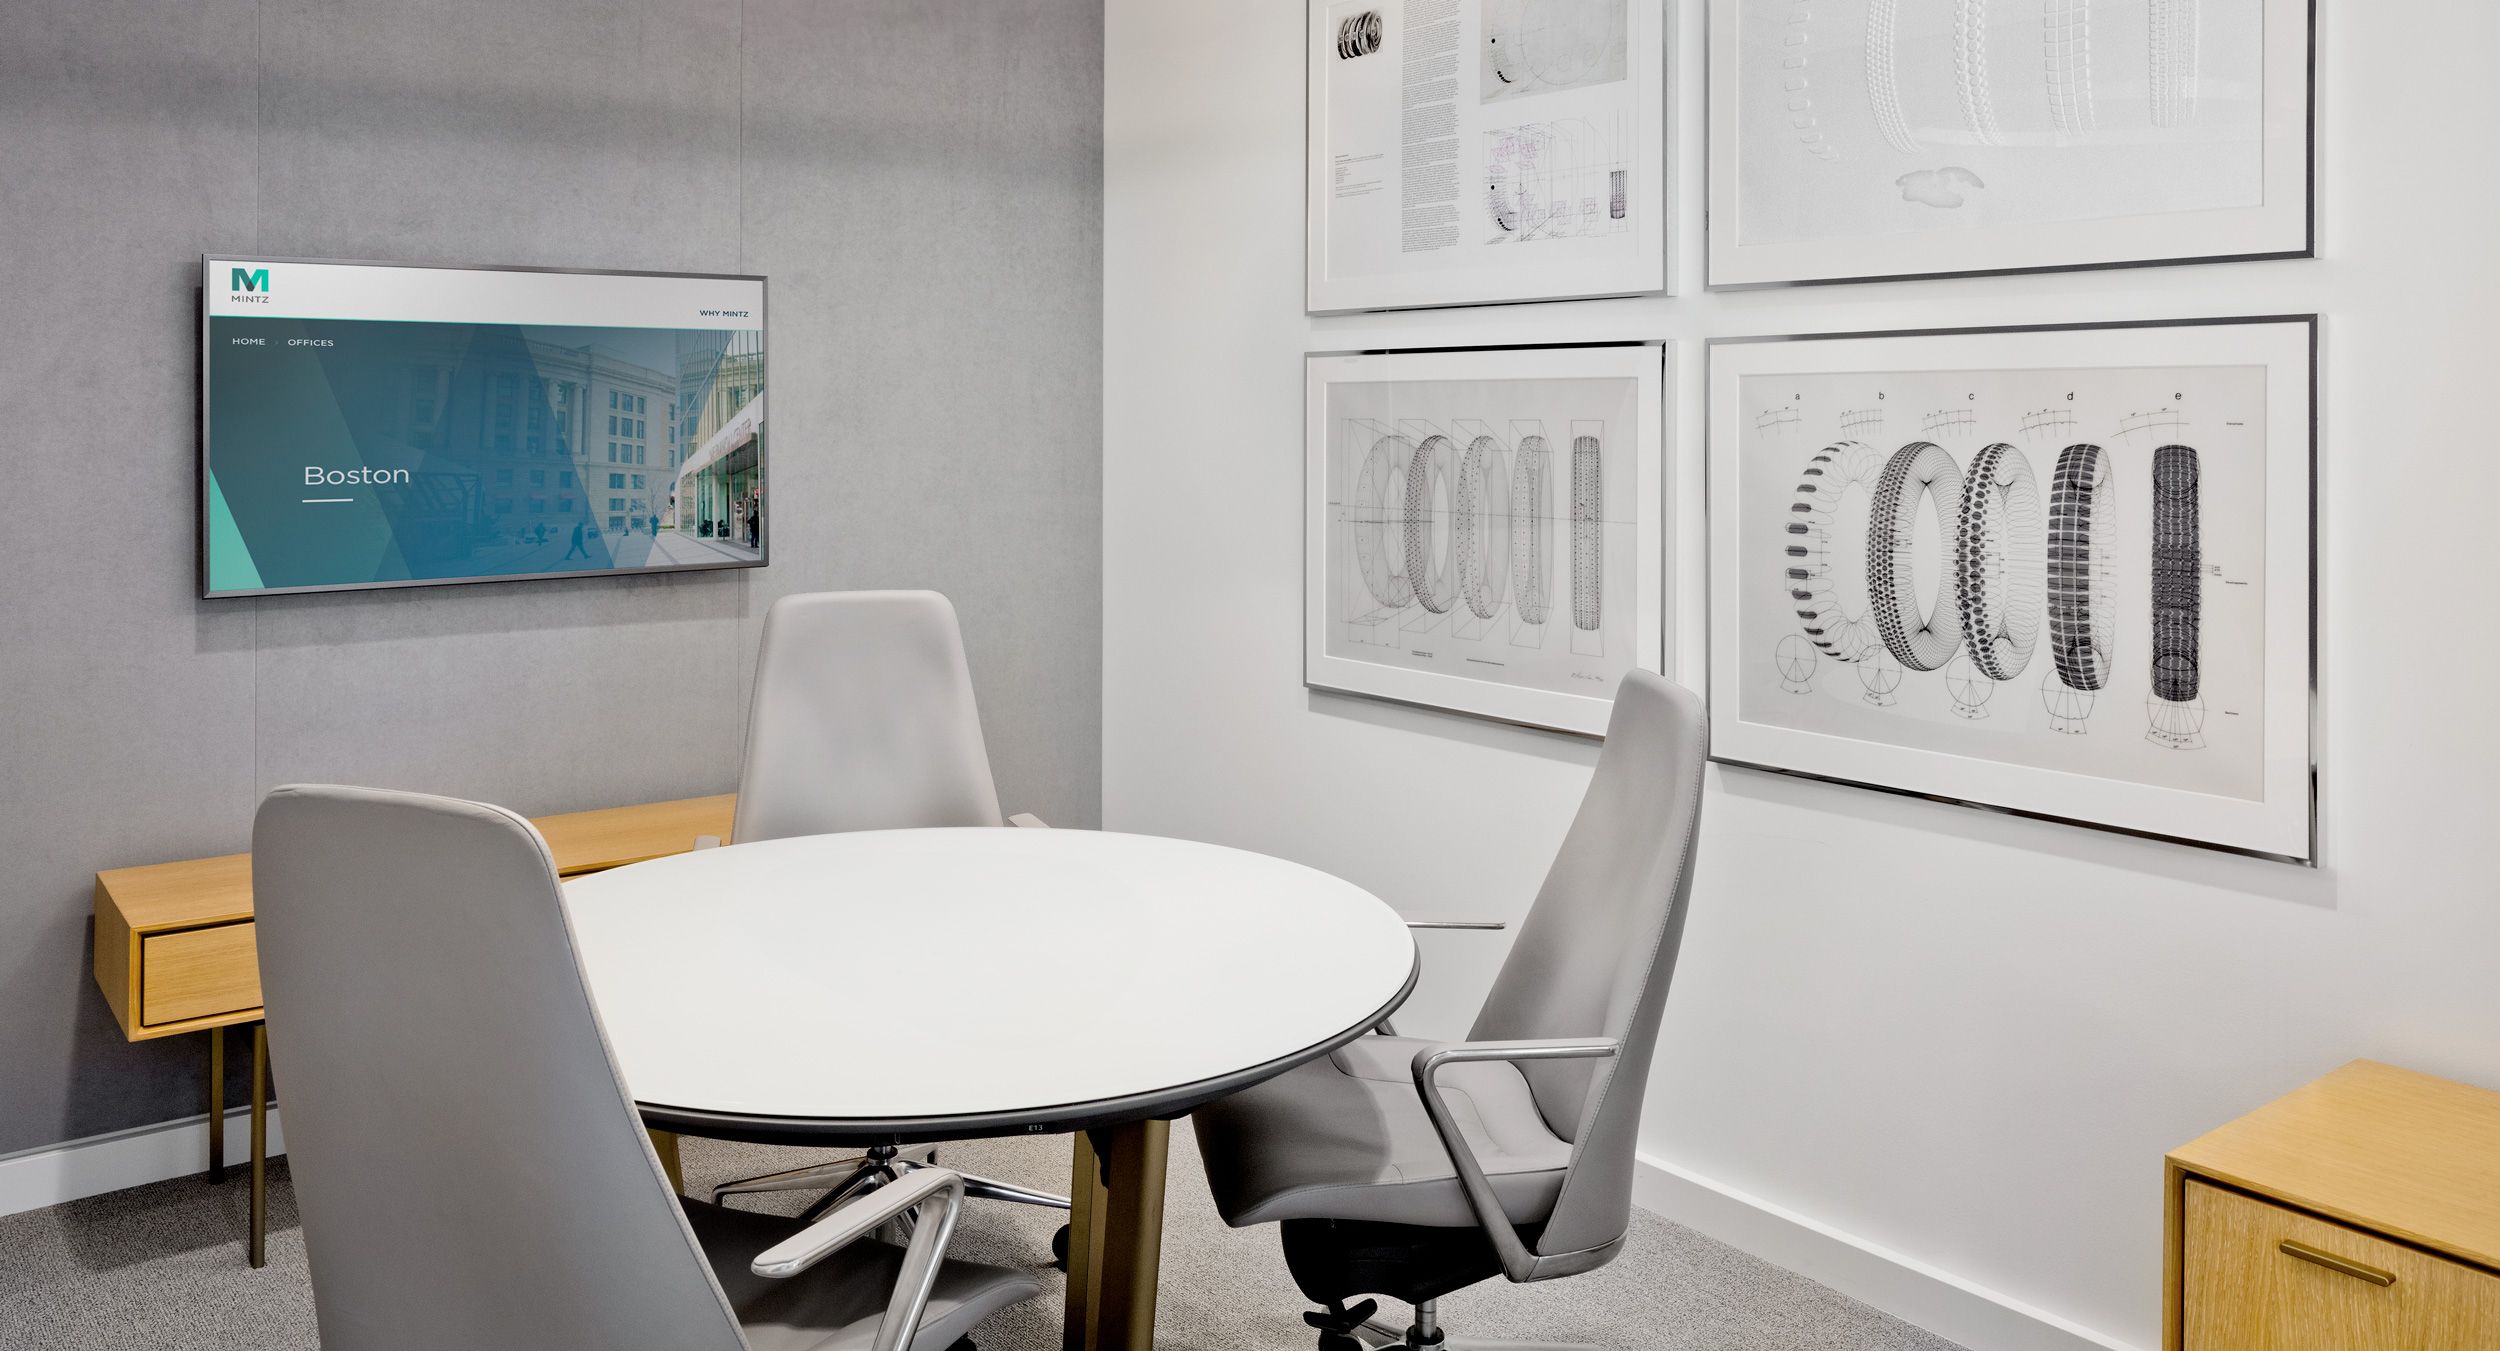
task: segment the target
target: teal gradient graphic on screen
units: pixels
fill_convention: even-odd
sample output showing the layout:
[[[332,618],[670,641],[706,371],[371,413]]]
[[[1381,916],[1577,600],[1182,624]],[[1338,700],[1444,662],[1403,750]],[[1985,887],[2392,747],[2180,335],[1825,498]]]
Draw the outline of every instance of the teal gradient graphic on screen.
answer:
[[[228,314],[212,307],[205,337],[207,392],[202,508],[205,590],[208,595],[756,565],[766,550],[763,328],[757,328],[580,326]],[[231,268],[234,293],[283,307],[301,267]],[[209,274],[222,294],[228,272]]]

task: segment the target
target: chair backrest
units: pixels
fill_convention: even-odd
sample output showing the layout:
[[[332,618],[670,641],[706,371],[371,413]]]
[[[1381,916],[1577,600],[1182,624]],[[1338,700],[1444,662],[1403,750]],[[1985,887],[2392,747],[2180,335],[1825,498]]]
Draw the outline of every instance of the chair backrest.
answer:
[[[1623,1043],[1617,1059],[1531,1062],[1521,1065],[1548,1126],[1576,1144],[1569,1175],[1536,1249],[1551,1254],[1594,1248],[1621,1238],[1628,1226],[1638,1120],[1666,991],[1679,949],[1690,883],[1709,733],[1703,708],[1694,694],[1652,673],[1629,672],[1617,691],[1604,745],[1584,800],[1471,1032],[1470,1040],[1612,1036]]]
[[[798,594],[775,601],[765,617],[732,835],[736,842],[848,831],[920,827],[1003,826],[955,611],[946,597],[926,590]]]
[[[499,808],[437,797],[345,787],[298,786],[276,789],[259,809],[253,840],[258,951],[275,1070],[282,1076],[288,1156],[304,1229],[323,1345],[342,1351],[438,1351],[452,1347],[521,1347],[557,1351],[664,1345],[675,1351],[744,1351],[745,1339],[670,1189],[614,1066],[581,973],[552,861],[531,824]]]

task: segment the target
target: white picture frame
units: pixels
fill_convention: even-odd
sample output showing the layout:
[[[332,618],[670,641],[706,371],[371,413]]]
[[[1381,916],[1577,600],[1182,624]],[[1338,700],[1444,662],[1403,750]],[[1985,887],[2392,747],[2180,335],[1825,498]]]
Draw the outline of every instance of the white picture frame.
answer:
[[[1310,689],[1359,695],[1594,737],[1602,736],[1623,671],[1667,671],[1670,597],[1666,560],[1668,397],[1666,344],[1356,353],[1306,357],[1305,682]]]
[[[1309,0],[1306,243],[1308,311],[1327,313],[1658,293],[1668,289],[1670,169],[1666,140],[1668,0]]]
[[[1708,0],[1709,287],[1717,288],[2314,256],[2312,0],[1954,0],[1918,6],[1883,0]]]
[[[1707,680],[1715,760],[2315,865],[2315,315],[2044,328],[1969,329],[1713,341],[1709,353]]]

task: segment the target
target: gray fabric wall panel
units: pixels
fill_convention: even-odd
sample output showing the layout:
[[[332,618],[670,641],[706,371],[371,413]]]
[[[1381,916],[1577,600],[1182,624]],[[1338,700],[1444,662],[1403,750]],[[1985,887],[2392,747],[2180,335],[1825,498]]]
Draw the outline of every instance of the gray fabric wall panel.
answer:
[[[737,5],[678,0],[645,3],[455,0],[262,0],[261,251],[285,255],[716,272],[738,271],[739,15]]]
[[[1099,824],[1100,547],[1033,548],[1029,540],[1100,540],[1100,386],[1101,13],[1098,5],[1059,0],[876,0],[830,7],[810,0],[753,0],[746,6],[745,242],[747,267],[774,277],[776,414],[827,438],[804,455],[792,450],[786,419],[777,448],[777,521],[839,516],[841,530],[782,530],[736,651],[750,671],[768,597],[834,585],[943,590],[960,613],[1003,807],[1071,827]],[[826,378],[795,383],[781,373],[795,366]]]
[[[0,541],[0,1027],[0,1152],[198,1110],[198,1048],[125,1044],[89,975],[89,903],[95,869],[228,848],[247,836],[252,805],[254,617],[248,607],[205,607],[194,600],[196,257],[203,239],[250,240],[253,227],[253,16],[250,2],[9,0],[0,27],[0,240],[7,241],[8,281],[0,289],[0,390],[14,414],[8,454],[17,488]]]
[[[747,584],[734,573],[576,582],[528,582],[413,592],[271,598],[260,603],[259,784],[262,790],[288,782],[338,782],[439,793],[547,812],[731,790],[735,783],[741,731],[735,690]]]
[[[87,974],[94,869],[244,848],[258,791],[288,780],[335,779],[474,796],[537,813],[730,788],[761,615],[774,596],[826,587],[929,586],[949,592],[961,613],[1003,801],[1068,826],[1099,821],[1101,18],[1099,0],[590,3],[549,0],[0,0],[0,229],[15,262],[0,304],[10,332],[65,340],[0,344],[0,393],[35,413],[16,442],[25,496],[0,546],[0,968],[0,1154],[199,1111],[200,1039],[127,1046]],[[194,600],[196,253],[211,249],[425,261],[764,273],[771,277],[773,567],[748,572],[214,602]]]

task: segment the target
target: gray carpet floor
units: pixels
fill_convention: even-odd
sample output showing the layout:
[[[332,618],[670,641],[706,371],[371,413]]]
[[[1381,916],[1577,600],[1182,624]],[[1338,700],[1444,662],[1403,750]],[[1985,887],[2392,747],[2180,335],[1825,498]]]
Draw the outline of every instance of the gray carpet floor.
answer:
[[[269,1266],[251,1272],[241,1257],[246,1197],[240,1177],[222,1187],[184,1178],[0,1219],[0,1347],[12,1351],[306,1351],[319,1345],[303,1244],[283,1159],[272,1170]],[[1573,1339],[1609,1347],[1745,1351],[1955,1351],[1951,1344],[1801,1277],[1637,1210],[1631,1240],[1617,1262],[1595,1273],[1529,1287],[1492,1281],[1443,1301],[1443,1322],[1456,1335]],[[1214,1213],[1186,1125],[1174,1130],[1156,1344],[1174,1351],[1297,1351],[1314,1345],[1271,1229],[1228,1230]],[[954,1252],[996,1262],[1043,1267],[1058,1212],[975,1202],[957,1231]],[[1059,1192],[1065,1188],[1068,1150],[1064,1137],[946,1145],[941,1163]],[[688,1140],[683,1151],[689,1189],[821,1159],[826,1154]],[[976,1334],[985,1351],[1046,1351],[1059,1345],[1058,1275],[1043,1268],[1051,1289],[1040,1299],[995,1317]],[[746,1198],[794,1212],[805,1196]]]

